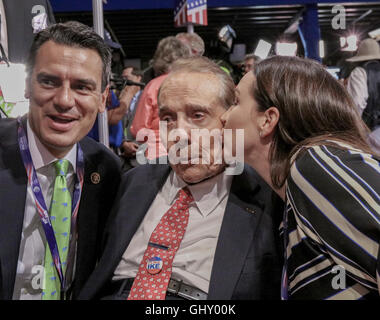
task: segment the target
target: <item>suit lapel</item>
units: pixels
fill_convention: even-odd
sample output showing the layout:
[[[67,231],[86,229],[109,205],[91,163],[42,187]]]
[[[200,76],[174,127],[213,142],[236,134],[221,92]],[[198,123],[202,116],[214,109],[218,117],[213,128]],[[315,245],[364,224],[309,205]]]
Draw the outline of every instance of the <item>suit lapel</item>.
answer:
[[[251,178],[253,177],[248,178],[245,171],[241,176],[234,177],[221,228],[214,259],[211,275],[208,296],[208,300],[227,300],[231,299],[234,289],[238,280],[247,255],[253,240],[255,231],[261,212],[259,204],[254,205],[255,201],[252,199],[261,187]]]
[[[86,201],[86,199],[91,198],[92,193],[96,194],[96,191],[99,185],[91,183],[91,175],[95,170],[96,168],[91,161],[87,154],[83,151],[84,157],[84,179],[82,192],[79,205],[77,221],[76,234],[78,240],[77,247],[76,270],[81,270],[81,266],[84,265],[83,259],[85,259],[85,255],[83,253],[86,249],[83,245],[85,244],[88,236],[87,231],[91,231],[96,230],[97,224],[96,217],[91,217],[93,212],[92,208],[93,202],[91,201]]]
[[[0,170],[0,226],[0,255],[1,273],[2,291],[4,296],[0,298],[7,299],[11,299],[13,291],[16,273],[20,242],[22,230],[25,206],[27,185],[27,179],[25,171],[18,148],[18,144],[4,146],[1,162],[5,165]]]
[[[139,181],[135,181],[132,185],[125,180],[126,176],[122,180],[118,194],[115,200],[115,205],[112,210],[111,215],[118,214],[110,219],[111,224],[107,227],[105,249],[97,267],[87,283],[95,283],[94,287],[84,288],[80,295],[93,297],[93,293],[100,289],[111,278],[114,271],[120,262],[125,251],[160,189],[165,182],[170,171],[170,167],[166,165],[147,165],[145,178],[141,176]],[[145,184],[149,180],[150,188]],[[85,290],[89,288],[89,293]]]
[[[147,174],[152,179],[150,183],[152,187],[147,189],[146,181],[142,181],[133,187],[133,192],[128,192],[126,197],[121,198],[121,204],[122,210],[119,210],[120,218],[115,220],[119,223],[113,227],[115,227],[114,231],[116,235],[120,235],[120,237],[113,237],[118,243],[113,248],[118,248],[120,258],[125,251],[133,236],[137,230],[155,198],[165,181],[170,171],[170,166],[157,165],[149,169],[156,169],[158,173]]]

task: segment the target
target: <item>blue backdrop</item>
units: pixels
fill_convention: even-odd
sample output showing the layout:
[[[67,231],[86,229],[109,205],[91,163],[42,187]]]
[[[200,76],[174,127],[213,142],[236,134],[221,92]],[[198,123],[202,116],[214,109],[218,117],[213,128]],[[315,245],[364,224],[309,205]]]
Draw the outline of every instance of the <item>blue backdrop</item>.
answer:
[[[369,2],[377,2],[380,0],[367,0],[363,1],[357,0],[345,0],[341,1],[329,0],[323,0],[319,1],[311,0],[208,0],[208,7],[242,7],[247,6],[270,5],[279,5],[302,4],[325,3]],[[174,0],[142,0],[138,1],[134,0],[108,0],[108,3],[104,5],[104,10],[117,10],[140,9],[167,9],[174,8]],[[92,0],[49,0],[55,12],[86,11],[92,11]]]

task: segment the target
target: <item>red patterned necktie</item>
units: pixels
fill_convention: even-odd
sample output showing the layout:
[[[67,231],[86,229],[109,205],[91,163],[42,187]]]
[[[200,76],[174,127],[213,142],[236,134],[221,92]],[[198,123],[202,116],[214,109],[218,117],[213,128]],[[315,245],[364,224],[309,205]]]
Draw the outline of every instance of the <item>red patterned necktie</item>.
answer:
[[[194,200],[188,188],[184,188],[179,191],[179,197],[172,206],[163,216],[151,235],[147,248],[140,264],[138,272],[131,288],[128,300],[164,300],[166,296],[166,292],[172,271],[172,263],[185,233],[188,222],[189,214],[189,204]]]

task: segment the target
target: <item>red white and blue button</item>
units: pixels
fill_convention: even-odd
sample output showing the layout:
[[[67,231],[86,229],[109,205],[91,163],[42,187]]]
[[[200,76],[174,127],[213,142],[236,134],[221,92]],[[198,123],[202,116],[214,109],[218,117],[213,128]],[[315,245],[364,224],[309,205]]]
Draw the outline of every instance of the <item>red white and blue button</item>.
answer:
[[[157,257],[153,257],[147,260],[146,266],[146,270],[151,274],[157,274],[161,271],[163,266],[163,262],[161,258],[156,256]]]

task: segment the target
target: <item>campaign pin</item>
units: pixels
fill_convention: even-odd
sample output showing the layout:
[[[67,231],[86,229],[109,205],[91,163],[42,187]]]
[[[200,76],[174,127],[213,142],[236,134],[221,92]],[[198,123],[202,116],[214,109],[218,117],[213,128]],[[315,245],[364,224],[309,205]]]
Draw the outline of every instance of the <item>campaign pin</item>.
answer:
[[[98,184],[100,181],[100,177],[99,173],[95,172],[94,171],[91,175],[91,180],[93,184]]]
[[[151,274],[157,274],[162,270],[163,262],[161,258],[157,257],[153,257],[148,260],[146,266],[147,271]]]

